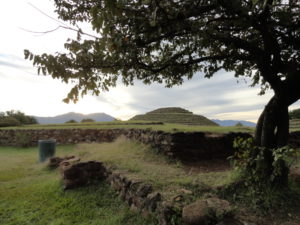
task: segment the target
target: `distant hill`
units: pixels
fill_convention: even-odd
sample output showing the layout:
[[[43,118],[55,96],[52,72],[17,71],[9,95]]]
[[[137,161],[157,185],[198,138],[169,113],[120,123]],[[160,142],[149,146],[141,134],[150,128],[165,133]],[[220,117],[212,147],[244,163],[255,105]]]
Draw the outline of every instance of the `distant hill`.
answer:
[[[92,119],[97,122],[106,122],[115,120],[115,118],[107,114],[103,113],[99,113],[85,114],[87,115],[78,113],[71,112],[69,113],[68,113],[52,117],[44,117],[32,116],[39,122],[37,123],[44,124],[61,123],[65,123],[66,121],[73,120],[79,122],[83,119]]]
[[[205,117],[200,115],[196,115],[189,111],[185,109],[177,107],[169,107],[167,108],[160,108],[141,115],[137,115],[130,119],[131,120],[155,121],[167,123],[172,123],[190,125],[194,125],[213,126],[217,126],[219,125]]]
[[[241,120],[224,120],[212,119],[212,121],[213,121],[221,126],[234,126],[238,123],[240,123],[245,126],[254,127],[256,126],[256,124],[252,122]]]

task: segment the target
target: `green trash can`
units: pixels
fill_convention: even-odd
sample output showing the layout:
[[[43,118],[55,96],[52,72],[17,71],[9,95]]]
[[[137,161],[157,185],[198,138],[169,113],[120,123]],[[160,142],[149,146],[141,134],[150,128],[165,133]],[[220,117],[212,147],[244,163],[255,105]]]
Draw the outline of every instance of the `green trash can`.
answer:
[[[46,159],[51,157],[55,155],[56,144],[56,140],[54,139],[51,139],[47,140],[40,140],[38,141],[39,155],[39,162],[44,162]]]

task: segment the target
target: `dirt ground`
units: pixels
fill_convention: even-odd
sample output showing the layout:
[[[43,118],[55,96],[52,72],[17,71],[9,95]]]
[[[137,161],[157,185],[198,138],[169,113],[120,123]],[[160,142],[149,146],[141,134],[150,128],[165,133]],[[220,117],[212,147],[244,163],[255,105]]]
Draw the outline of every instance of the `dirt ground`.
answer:
[[[226,160],[219,159],[215,159],[213,160],[203,160],[195,162],[183,162],[184,169],[188,172],[188,174],[204,173],[213,172],[219,172],[223,171],[230,170],[230,163]]]

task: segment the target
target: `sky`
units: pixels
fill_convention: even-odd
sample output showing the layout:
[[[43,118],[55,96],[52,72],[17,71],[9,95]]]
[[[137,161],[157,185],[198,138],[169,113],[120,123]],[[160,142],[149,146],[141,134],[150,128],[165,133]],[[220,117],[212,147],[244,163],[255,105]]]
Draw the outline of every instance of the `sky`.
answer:
[[[197,72],[192,79],[185,81],[183,85],[167,88],[160,84],[145,85],[137,80],[133,86],[125,86],[119,82],[116,88],[112,88],[109,92],[102,93],[98,96],[88,95],[79,100],[76,104],[72,103],[67,104],[62,101],[70,90],[73,85],[63,83],[57,79],[53,79],[49,76],[37,75],[37,70],[32,66],[31,62],[24,59],[23,49],[28,49],[36,54],[43,53],[52,53],[64,51],[63,45],[68,38],[75,38],[77,34],[69,30],[59,29],[54,32],[43,34],[32,33],[27,31],[42,32],[52,30],[58,26],[58,22],[48,17],[58,18],[54,11],[54,4],[52,0],[9,0],[0,2],[0,21],[1,26],[0,45],[0,112],[11,110],[19,110],[28,115],[43,116],[54,116],[70,112],[76,112],[86,114],[90,113],[103,112],[122,120],[128,119],[137,114],[142,114],[160,107],[181,107],[189,110],[196,114],[203,115],[211,119],[224,119],[245,120],[256,122],[260,113],[272,95],[272,91],[268,91],[263,97],[258,95],[259,87],[252,88],[245,81],[234,78],[233,73],[221,72],[210,79],[203,78],[203,74]],[[298,108],[300,105],[297,101],[290,109]],[[40,12],[44,12],[47,16]]]

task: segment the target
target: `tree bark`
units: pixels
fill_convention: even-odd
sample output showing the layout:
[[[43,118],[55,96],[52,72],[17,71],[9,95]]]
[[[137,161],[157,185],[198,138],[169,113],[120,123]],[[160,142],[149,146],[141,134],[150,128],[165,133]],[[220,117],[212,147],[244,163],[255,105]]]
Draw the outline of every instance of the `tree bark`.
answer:
[[[295,102],[300,98],[300,90],[297,86],[300,82],[300,76],[298,76],[292,80],[285,80],[280,90],[273,96],[265,107],[258,120],[255,133],[255,144],[260,147],[263,147],[264,155],[264,159],[266,167],[264,174],[266,178],[274,176],[274,156],[272,151],[277,148],[279,148],[288,145],[289,129],[289,120],[288,107]],[[289,170],[284,160],[278,160],[276,167],[276,175],[272,182],[272,185],[282,186],[286,186],[288,181],[288,174]],[[280,173],[278,175],[278,169]]]
[[[287,145],[288,141],[289,133],[289,122],[288,107],[300,99],[300,90],[299,86],[300,80],[300,71],[296,70],[293,74],[289,76],[293,78],[290,78],[284,81],[281,88],[281,91],[274,95],[270,100],[265,107],[258,120],[255,133],[255,142],[257,146],[272,148],[281,147]]]
[[[256,129],[255,136],[255,144],[261,147],[264,147],[263,153],[264,157],[264,162],[267,168],[263,171],[264,177],[268,178],[272,176],[274,172],[274,166],[273,164],[274,160],[273,149],[287,145],[288,141],[289,127],[288,106],[285,100],[278,98],[275,94],[271,99],[266,106],[259,118]],[[280,175],[276,176],[272,183],[277,186],[286,186],[288,179],[288,168],[283,160],[282,162],[278,162],[280,169]]]
[[[257,124],[255,134],[255,141],[256,145],[263,147],[270,148],[281,147],[286,145],[288,141],[289,129],[288,104],[284,101],[280,101],[277,96],[273,96],[264,109],[259,118]]]

